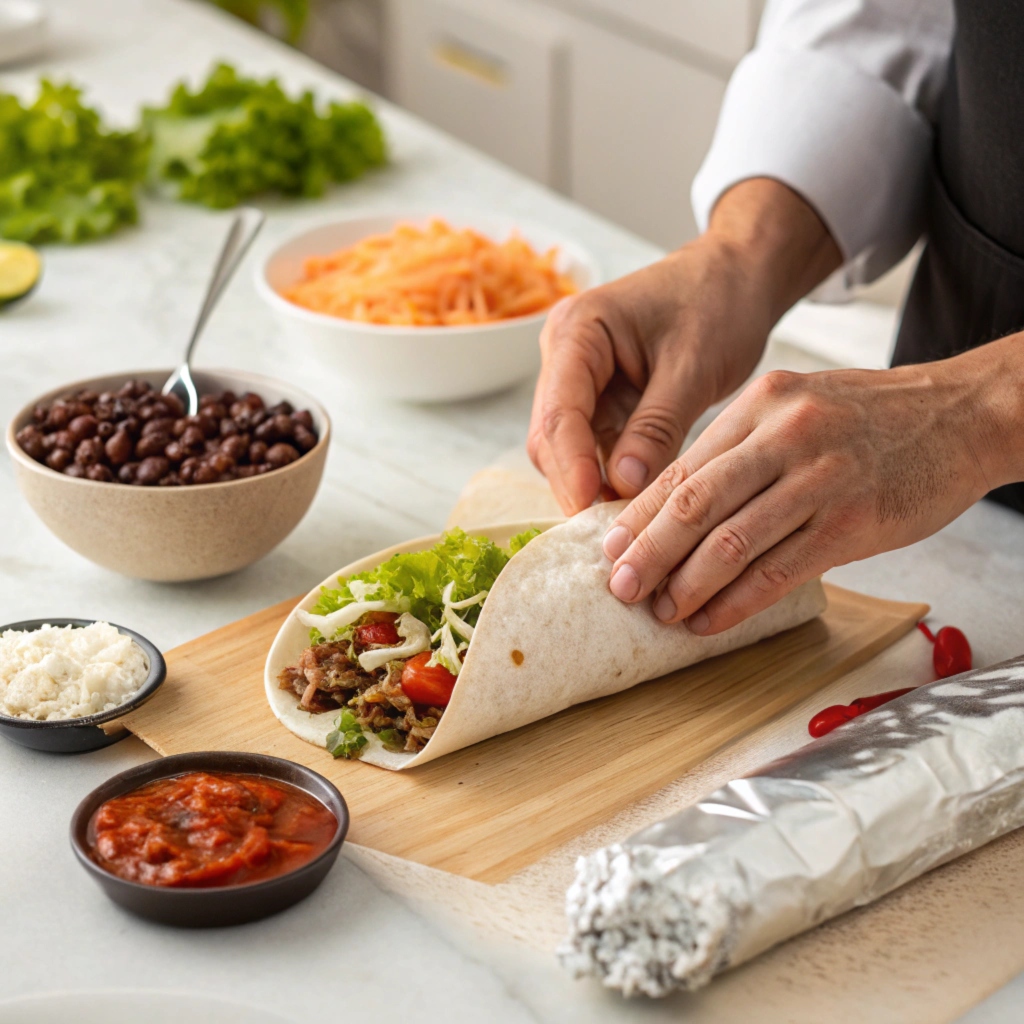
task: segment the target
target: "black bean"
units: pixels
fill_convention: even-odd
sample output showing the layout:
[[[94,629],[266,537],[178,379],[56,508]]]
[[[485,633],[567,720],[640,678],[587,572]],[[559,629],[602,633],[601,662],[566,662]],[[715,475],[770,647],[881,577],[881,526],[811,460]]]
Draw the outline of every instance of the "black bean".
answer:
[[[88,467],[99,463],[105,455],[104,444],[97,438],[87,438],[79,443],[75,451],[75,461],[82,466]]]
[[[266,463],[275,469],[280,468],[291,463],[299,458],[300,454],[292,445],[285,443],[278,443],[269,448],[266,454]]]
[[[135,446],[135,457],[143,461],[152,456],[162,455],[171,440],[170,435],[161,433],[156,433],[148,435],[144,435]]]
[[[147,487],[157,484],[162,477],[167,474],[170,468],[169,460],[162,456],[150,456],[140,461],[136,475],[136,480]]]
[[[38,461],[42,461],[46,453],[42,432],[35,426],[30,425],[23,428],[17,432],[16,439],[21,448],[32,458]]]
[[[85,413],[77,416],[69,422],[67,430],[78,442],[93,437],[97,433],[98,423],[97,418],[90,413]]]
[[[61,448],[54,448],[46,457],[46,465],[59,472],[64,470],[73,460],[73,456],[68,450]]]
[[[316,446],[318,439],[314,433],[301,424],[296,424],[294,430],[294,436],[292,441],[297,448],[303,453],[310,451]]]
[[[125,463],[131,458],[134,446],[131,438],[125,429],[120,429],[105,443],[105,452],[108,459],[114,466],[119,466]]]

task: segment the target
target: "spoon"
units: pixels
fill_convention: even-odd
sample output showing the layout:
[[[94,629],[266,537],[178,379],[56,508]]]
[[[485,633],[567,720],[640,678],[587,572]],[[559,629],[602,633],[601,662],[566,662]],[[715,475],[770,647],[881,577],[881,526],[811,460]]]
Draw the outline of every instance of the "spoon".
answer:
[[[249,207],[242,207],[235,216],[220,255],[185,352],[183,363],[172,373],[162,388],[162,395],[175,394],[183,404],[188,415],[195,415],[199,408],[199,396],[191,375],[190,362],[195,347],[209,317],[242,258],[264,222],[264,215],[260,210]]]

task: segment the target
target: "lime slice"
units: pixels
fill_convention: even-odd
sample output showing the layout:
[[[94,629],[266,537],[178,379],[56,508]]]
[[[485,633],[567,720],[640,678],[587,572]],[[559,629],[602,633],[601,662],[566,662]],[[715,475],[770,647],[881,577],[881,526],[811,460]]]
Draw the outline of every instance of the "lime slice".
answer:
[[[0,241],[0,306],[25,296],[34,288],[40,278],[42,266],[41,260],[35,249],[23,243]]]

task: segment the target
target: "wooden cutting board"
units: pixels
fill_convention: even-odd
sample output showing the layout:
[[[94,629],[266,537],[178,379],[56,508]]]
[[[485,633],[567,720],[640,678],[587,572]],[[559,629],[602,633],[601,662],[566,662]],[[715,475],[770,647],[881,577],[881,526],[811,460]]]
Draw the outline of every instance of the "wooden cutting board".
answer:
[[[909,631],[927,611],[927,605],[885,601],[826,585],[830,606],[822,618],[780,635],[613,696],[574,707],[548,719],[408,771],[394,773],[357,762],[335,761],[323,750],[299,740],[276,721],[264,697],[263,662],[277,630],[298,599],[286,601],[182,645],[167,654],[168,677],[157,696],[125,720],[127,727],[162,755],[198,750],[245,750],[289,758],[321,772],[341,788],[352,813],[350,840],[364,847],[486,883],[499,883],[668,784],[738,737],[758,727],[877,654]]]

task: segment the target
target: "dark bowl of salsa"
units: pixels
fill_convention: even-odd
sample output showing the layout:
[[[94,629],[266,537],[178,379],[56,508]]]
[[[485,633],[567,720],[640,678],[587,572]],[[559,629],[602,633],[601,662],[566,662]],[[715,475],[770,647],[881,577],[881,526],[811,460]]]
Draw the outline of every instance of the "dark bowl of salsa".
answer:
[[[246,752],[195,752],[167,757],[120,773],[93,790],[80,802],[71,821],[70,840],[79,862],[113,901],[135,914],[167,924],[185,927],[214,927],[240,924],[278,913],[313,893],[335,862],[347,832],[350,817],[344,799],[334,785],[315,772],[288,760]]]

